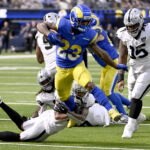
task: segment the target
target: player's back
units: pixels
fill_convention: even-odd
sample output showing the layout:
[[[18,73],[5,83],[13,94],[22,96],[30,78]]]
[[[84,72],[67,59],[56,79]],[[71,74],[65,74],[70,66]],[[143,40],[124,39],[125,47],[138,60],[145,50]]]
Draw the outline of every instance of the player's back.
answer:
[[[62,38],[62,42],[65,44],[64,47],[58,47],[57,49],[56,62],[59,67],[66,68],[70,68],[74,67],[82,61],[83,59],[82,55],[83,53],[90,43],[91,43],[96,39],[97,35],[97,34],[94,30],[89,28],[86,32],[79,32],[81,33],[74,32],[73,33],[72,28],[70,20],[69,20],[65,18],[60,18],[57,22],[58,33],[60,34]]]
[[[39,46],[44,58],[45,66],[45,67],[48,72],[55,68],[56,68],[56,46],[50,45],[50,44],[46,38],[45,39],[44,35],[39,32],[37,32],[36,37],[38,45]]]

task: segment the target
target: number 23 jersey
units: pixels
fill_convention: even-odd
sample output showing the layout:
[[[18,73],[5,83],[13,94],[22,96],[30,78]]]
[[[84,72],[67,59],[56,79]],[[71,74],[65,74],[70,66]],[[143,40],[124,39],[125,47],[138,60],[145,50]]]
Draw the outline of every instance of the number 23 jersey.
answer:
[[[136,68],[140,68],[137,70],[149,68],[150,66],[150,24],[148,23],[149,24],[144,24],[141,30],[141,32],[140,36],[136,39],[129,35],[125,27],[120,28],[117,32],[117,34],[118,38],[122,41],[125,46],[127,46],[128,52],[128,54],[130,57],[129,63],[131,67],[132,66]]]
[[[60,34],[62,38],[62,42],[64,43],[64,47],[57,47],[56,58],[56,63],[59,67],[64,68],[72,68],[79,64],[83,59],[83,53],[88,46],[90,44],[96,40],[97,36],[97,34],[93,29],[89,28],[86,32],[82,32],[79,34],[74,34],[71,32],[72,28],[70,20],[69,20],[65,18],[59,18],[56,25],[58,29],[58,33]]]

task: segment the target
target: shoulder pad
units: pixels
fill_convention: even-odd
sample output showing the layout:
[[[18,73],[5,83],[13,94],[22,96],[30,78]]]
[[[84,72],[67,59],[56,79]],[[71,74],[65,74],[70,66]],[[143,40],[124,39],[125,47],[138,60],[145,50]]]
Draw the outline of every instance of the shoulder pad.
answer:
[[[35,39],[39,38],[41,34],[42,35],[43,34],[38,31],[35,36]]]
[[[99,34],[101,34],[103,29],[101,28],[103,27],[97,26],[93,26],[92,29],[93,29]]]
[[[126,27],[122,27],[118,29],[116,33],[117,36],[120,40],[126,30]]]

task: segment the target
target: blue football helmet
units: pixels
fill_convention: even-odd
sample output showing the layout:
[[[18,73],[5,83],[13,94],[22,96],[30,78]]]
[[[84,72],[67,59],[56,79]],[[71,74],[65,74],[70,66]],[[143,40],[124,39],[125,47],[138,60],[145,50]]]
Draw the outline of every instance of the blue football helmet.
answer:
[[[100,25],[100,23],[99,19],[96,15],[92,13],[91,18],[91,25],[90,23],[91,26]]]
[[[79,30],[79,31],[84,32],[90,27],[91,17],[91,11],[87,6],[83,5],[78,5],[74,7],[73,7],[70,14],[70,19],[72,26],[73,27]]]

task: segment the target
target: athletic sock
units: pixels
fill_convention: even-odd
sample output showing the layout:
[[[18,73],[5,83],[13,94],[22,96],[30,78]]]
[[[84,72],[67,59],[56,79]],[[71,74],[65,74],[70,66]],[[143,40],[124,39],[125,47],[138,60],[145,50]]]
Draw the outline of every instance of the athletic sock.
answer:
[[[18,133],[16,133],[8,131],[3,131],[5,132],[0,132],[0,140],[5,141],[20,141],[20,134]]]
[[[3,102],[0,104],[0,106],[10,118],[18,127],[21,131],[22,130],[21,126],[23,122],[24,122],[22,118],[18,113]]]
[[[107,97],[111,100],[111,101],[113,104],[113,106],[114,104],[119,113],[121,113],[125,115],[127,115],[127,114],[122,104],[122,103],[121,99],[117,96],[115,95],[117,94],[113,93]]]
[[[115,93],[116,96],[120,97],[120,98],[122,102],[122,104],[127,105],[125,106],[130,106],[131,105],[131,101],[126,98],[120,94],[119,93]]]
[[[137,119],[141,111],[142,107],[142,100],[133,98],[131,101],[131,103],[129,115],[131,118]]]
[[[70,96],[68,100],[66,101],[64,101],[66,105],[67,105],[71,112],[72,111],[75,109],[75,104],[73,96]]]
[[[95,98],[98,103],[102,105],[109,111],[111,108],[112,110],[112,106],[109,101],[105,94],[101,89],[96,86],[91,90],[91,93]]]

